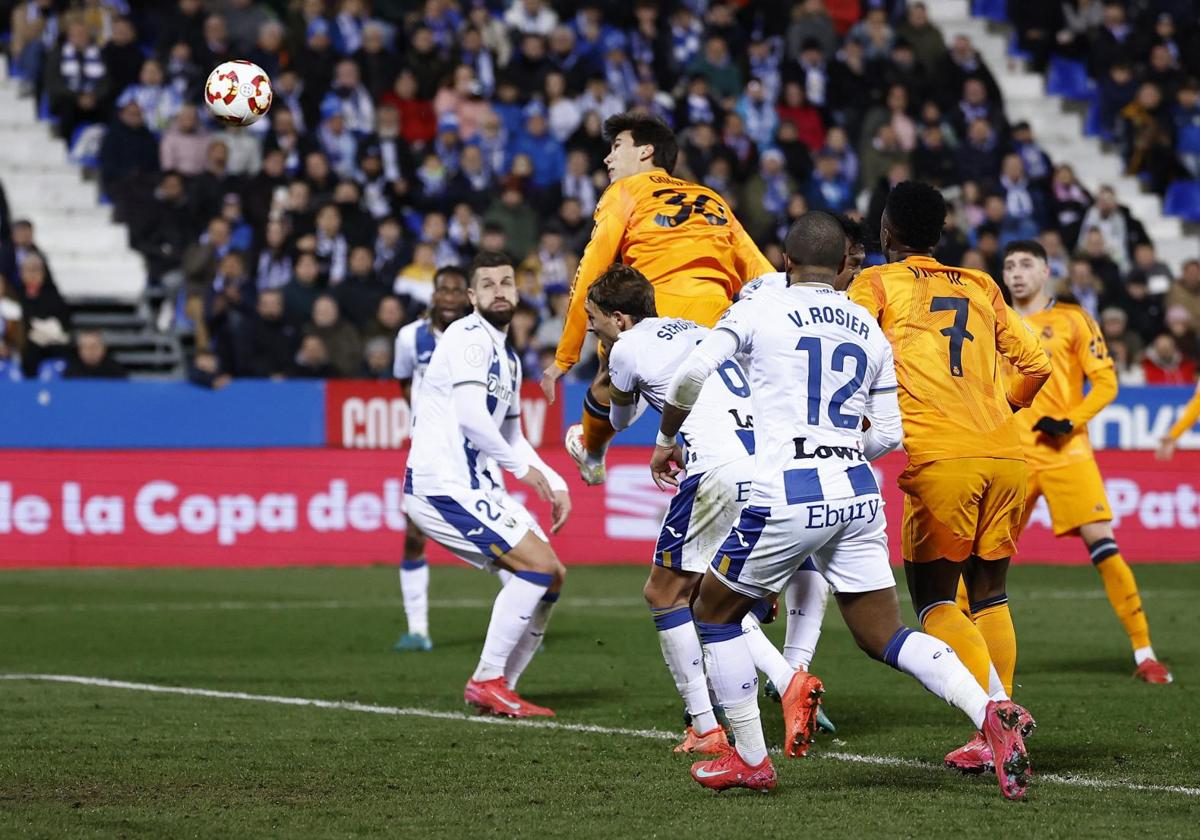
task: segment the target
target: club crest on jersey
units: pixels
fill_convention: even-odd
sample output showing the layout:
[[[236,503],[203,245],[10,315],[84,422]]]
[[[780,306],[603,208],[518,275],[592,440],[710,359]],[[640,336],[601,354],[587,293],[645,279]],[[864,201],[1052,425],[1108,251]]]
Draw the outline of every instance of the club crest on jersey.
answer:
[[[473,344],[466,347],[464,353],[464,358],[468,365],[475,367],[481,367],[485,363],[486,357],[486,351],[479,345]]]
[[[837,458],[847,460],[865,461],[865,458],[860,450],[854,447],[818,445],[813,451],[807,451],[807,437],[798,437],[793,439],[795,450],[794,459],[806,460],[811,459],[822,459]]]

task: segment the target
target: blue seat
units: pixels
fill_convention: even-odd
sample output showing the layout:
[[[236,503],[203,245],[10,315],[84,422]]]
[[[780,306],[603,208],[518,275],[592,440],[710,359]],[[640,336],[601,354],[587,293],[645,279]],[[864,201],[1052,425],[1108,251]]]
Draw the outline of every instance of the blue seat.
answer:
[[[1032,59],[1031,54],[1027,51],[1022,49],[1019,44],[1015,30],[1010,38],[1007,50],[1007,54],[1011,57],[1027,61]]]
[[[993,21],[1000,23],[1006,23],[1008,20],[1006,5],[1006,0],[973,0],[972,5],[972,14],[977,17],[981,17]]]
[[[1046,74],[1046,86],[1048,94],[1061,96],[1074,100],[1088,100],[1092,95],[1095,86],[1089,77],[1085,63],[1055,56],[1050,59]]]
[[[38,380],[44,382],[51,382],[61,380],[66,367],[66,361],[63,359],[48,359],[41,362],[38,368]]]
[[[18,382],[22,380],[22,374],[20,365],[11,359],[0,359],[0,382],[7,381]]]
[[[1187,221],[1200,223],[1200,180],[1175,181],[1169,185],[1164,200],[1164,214],[1178,216]]]
[[[1111,130],[1102,123],[1098,94],[1093,94],[1085,116],[1084,127],[1085,136],[1095,137],[1106,142],[1115,142],[1115,136]]]

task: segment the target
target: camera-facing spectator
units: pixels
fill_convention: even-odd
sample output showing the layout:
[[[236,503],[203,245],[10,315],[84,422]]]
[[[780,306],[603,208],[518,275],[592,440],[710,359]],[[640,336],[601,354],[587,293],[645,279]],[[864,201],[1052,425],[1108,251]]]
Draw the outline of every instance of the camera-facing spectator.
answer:
[[[1193,259],[1186,262],[1180,275],[1169,290],[1165,301],[1168,308],[1177,307],[1182,307],[1190,313],[1193,324],[1200,324],[1200,260]]]
[[[78,127],[86,123],[104,121],[111,87],[108,70],[100,49],[81,20],[73,20],[66,25],[65,39],[51,54],[46,66],[46,89],[49,97],[51,110],[58,118],[58,134],[65,140],[70,141]]]
[[[331,295],[325,294],[318,297],[313,306],[311,322],[305,327],[305,336],[315,336],[321,339],[328,356],[328,361],[338,377],[353,377],[359,370],[362,358],[362,340],[354,326],[342,318],[336,299]]]
[[[63,375],[66,379],[122,379],[127,378],[128,374],[124,367],[112,357],[101,333],[93,329],[78,333],[75,350],[68,359]]]
[[[308,322],[317,298],[321,293],[319,261],[313,253],[299,253],[295,260],[292,279],[282,289],[284,304],[284,317],[287,322],[298,327]]]
[[[48,279],[44,261],[40,255],[30,254],[21,264],[20,277],[23,289],[22,311],[25,341],[22,357],[22,373],[27,379],[36,377],[41,364],[44,360],[65,358],[68,354],[71,323],[70,310],[57,289]]]
[[[392,366],[393,344],[383,337],[379,336],[366,342],[364,349],[364,359],[360,374],[362,378],[385,381],[391,380],[393,376]]]
[[[289,370],[289,378],[332,378],[341,375],[330,363],[329,352],[323,339],[318,334],[305,334],[301,340],[300,346]]]
[[[1148,385],[1170,385],[1191,386],[1196,380],[1196,363],[1186,358],[1180,350],[1174,337],[1167,332],[1157,336],[1145,352],[1141,365]]]
[[[1136,384],[1129,381],[1131,374],[1136,371],[1136,379],[1138,383],[1144,381],[1144,373],[1139,364],[1145,345],[1141,337],[1128,327],[1129,318],[1124,310],[1115,306],[1108,306],[1100,314],[1100,324],[1110,356],[1113,358],[1120,381],[1124,384]]]

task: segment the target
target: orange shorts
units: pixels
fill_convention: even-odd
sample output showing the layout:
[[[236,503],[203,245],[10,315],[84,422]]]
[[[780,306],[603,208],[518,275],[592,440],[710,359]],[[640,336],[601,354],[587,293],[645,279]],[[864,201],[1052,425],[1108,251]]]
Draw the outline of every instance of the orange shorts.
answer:
[[[1104,483],[1094,458],[1041,470],[1029,470],[1024,510],[1019,533],[1024,531],[1039,497],[1045,495],[1054,532],[1059,537],[1078,534],[1080,527],[1089,523],[1112,521],[1113,515],[1106,494]]]
[[[656,308],[659,316],[685,319],[710,328],[714,326],[723,314],[732,304],[731,300],[723,294],[697,294],[685,295],[662,291],[656,286],[655,291]],[[717,288],[716,284],[705,284],[713,288]]]
[[[905,494],[902,539],[903,559],[917,564],[942,558],[960,563],[972,555],[991,560],[1014,556],[1025,501],[1026,465],[1024,461],[996,458],[958,458],[907,467],[898,479],[898,485]]]

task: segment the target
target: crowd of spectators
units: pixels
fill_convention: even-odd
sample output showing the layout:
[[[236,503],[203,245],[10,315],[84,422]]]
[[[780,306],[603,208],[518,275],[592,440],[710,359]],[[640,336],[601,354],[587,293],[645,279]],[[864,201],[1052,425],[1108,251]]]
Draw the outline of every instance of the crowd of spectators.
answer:
[[[1096,84],[1100,134],[1116,139],[1130,174],[1141,177],[1160,195],[1174,179],[1200,178],[1200,6],[1193,0],[1155,0],[1148,2],[1081,0],[1060,3],[1041,0],[1007,0],[1007,13],[1017,33],[1018,45],[1029,52],[1034,69],[1045,71],[1053,55],[1081,64]]]
[[[941,188],[951,207],[938,257],[1000,275],[1000,256],[1008,240],[1037,237],[1047,246],[1054,275],[1104,324],[1125,382],[1191,381],[1199,353],[1200,263],[1189,264],[1177,277],[1159,261],[1145,232],[1109,188],[1090,195],[1065,161],[1055,161],[1026,124],[1009,124],[996,80],[966,36],[945,41],[920,2],[839,0],[740,3],[701,0],[614,2],[339,0],[126,3],[119,0],[27,0],[12,11],[11,59],[32,96],[47,102],[63,138],[81,144],[92,122],[107,126],[95,159],[102,187],[166,299],[157,326],[195,336],[194,377],[210,384],[241,376],[388,376],[392,337],[426,308],[438,268],[465,264],[478,249],[506,250],[516,257],[522,299],[512,336],[530,376],[536,376],[559,337],[571,277],[591,229],[590,215],[607,184],[603,119],[627,109],[655,113],[681,138],[677,175],[705,183],[725,197],[772,262],[783,262],[779,244],[791,220],[813,207],[860,217],[873,241],[890,185],[914,177]],[[272,77],[276,99],[269,115],[250,128],[216,127],[199,104],[204,76],[218,61],[243,57],[261,64]],[[0,272],[20,279],[12,305],[21,305],[30,283],[5,265]]]

